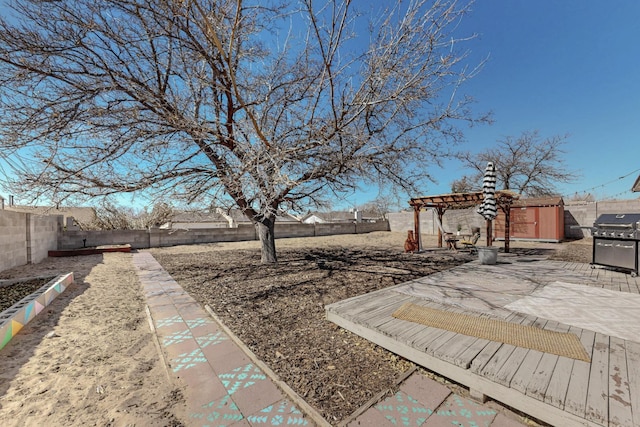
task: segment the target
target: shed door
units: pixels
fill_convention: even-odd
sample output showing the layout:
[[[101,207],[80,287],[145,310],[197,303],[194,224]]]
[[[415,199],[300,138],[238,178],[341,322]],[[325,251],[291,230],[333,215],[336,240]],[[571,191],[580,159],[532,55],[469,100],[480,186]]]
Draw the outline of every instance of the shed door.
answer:
[[[535,207],[525,207],[521,208],[516,208],[511,210],[511,219],[510,236],[516,238],[532,239],[539,238],[539,210]]]

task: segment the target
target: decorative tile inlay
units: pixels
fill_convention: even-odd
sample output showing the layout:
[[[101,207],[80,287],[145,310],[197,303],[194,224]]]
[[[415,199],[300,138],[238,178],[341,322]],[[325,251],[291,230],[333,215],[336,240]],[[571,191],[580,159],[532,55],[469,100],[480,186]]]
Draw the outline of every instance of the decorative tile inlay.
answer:
[[[230,425],[243,419],[243,416],[238,408],[228,395],[226,395],[217,401],[212,401],[206,404],[202,405],[202,410],[191,414],[191,418],[199,420],[211,422],[211,426],[224,427]],[[203,426],[209,426],[209,424],[203,424]]]
[[[400,391],[393,396],[389,397],[379,404],[375,406],[389,421],[395,425],[408,426],[421,426],[425,421],[434,411],[425,407],[415,399],[405,393]]]
[[[481,405],[469,399],[464,398],[458,395],[454,394],[447,398],[432,416],[432,418],[445,418],[453,425],[460,426],[489,427],[497,414],[496,411]]]
[[[32,316],[35,311],[35,302],[32,302],[25,307],[24,316],[25,321],[28,322],[30,319],[31,321]]]
[[[171,326],[180,323],[184,322],[184,321],[181,316],[177,315],[175,315],[170,317],[162,319],[158,319],[156,322],[156,327],[159,328]]]
[[[210,345],[212,346],[220,343],[229,339],[226,335],[220,331],[209,334],[203,336],[195,337],[196,341],[201,348],[205,348]]]
[[[184,342],[186,340],[193,339],[192,333],[188,329],[184,331],[178,331],[168,335],[163,338],[163,345],[167,346]]]
[[[301,412],[293,405],[289,402],[285,400],[277,404],[269,406],[263,409],[257,414],[247,417],[247,420],[253,425],[270,425],[275,426],[282,425],[305,426],[309,424]]]
[[[177,358],[171,360],[172,368],[173,372],[176,372],[194,367],[199,363],[207,363],[207,360],[200,348],[199,348],[187,353],[180,354]]]
[[[258,381],[266,380],[267,378],[265,374],[259,369],[250,363],[243,367],[239,367],[228,373],[219,375],[220,380],[227,390],[228,394],[231,395],[240,389],[244,389],[252,386]]]
[[[213,323],[210,319],[204,318],[198,318],[196,319],[186,320],[188,327],[193,329],[193,328]]]

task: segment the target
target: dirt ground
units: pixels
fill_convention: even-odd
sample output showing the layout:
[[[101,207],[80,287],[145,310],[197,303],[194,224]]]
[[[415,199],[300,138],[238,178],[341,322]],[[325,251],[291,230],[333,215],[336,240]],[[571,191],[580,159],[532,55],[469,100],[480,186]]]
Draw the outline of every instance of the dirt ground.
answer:
[[[279,264],[275,266],[260,266],[259,242],[239,242],[155,249],[151,251],[167,271],[190,293],[203,304],[208,304],[241,339],[291,387],[333,424],[338,424],[378,392],[391,388],[394,381],[413,364],[325,321],[323,305],[449,268],[475,258],[465,253],[442,250],[416,254],[403,254],[404,233],[379,233],[277,240]],[[181,392],[174,387],[162,365],[148,324],[138,281],[128,254],[109,254],[66,258],[50,258],[37,265],[24,266],[0,272],[0,279],[51,275],[73,271],[77,281],[0,351],[0,426],[36,425],[179,426],[184,418]],[[512,243],[513,253],[545,253],[559,259],[589,262],[591,257],[591,240],[559,244]],[[424,247],[435,247],[435,239],[426,237]]]

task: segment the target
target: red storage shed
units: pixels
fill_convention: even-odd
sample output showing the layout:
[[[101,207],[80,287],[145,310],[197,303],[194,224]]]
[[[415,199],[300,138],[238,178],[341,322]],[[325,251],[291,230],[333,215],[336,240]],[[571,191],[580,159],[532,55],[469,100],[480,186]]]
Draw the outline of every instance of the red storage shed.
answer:
[[[513,239],[558,242],[564,240],[564,203],[561,196],[553,197],[521,199],[514,202],[510,209],[510,238]],[[494,238],[498,240],[504,237],[505,215],[500,210],[497,217],[494,221]]]

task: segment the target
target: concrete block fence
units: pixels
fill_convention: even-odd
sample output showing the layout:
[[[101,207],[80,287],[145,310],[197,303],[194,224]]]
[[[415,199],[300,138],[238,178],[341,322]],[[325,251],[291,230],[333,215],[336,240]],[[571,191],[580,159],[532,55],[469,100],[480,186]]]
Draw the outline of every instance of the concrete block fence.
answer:
[[[63,226],[63,215],[46,216],[0,209],[0,271],[27,264],[40,262],[47,257],[49,251],[76,249],[100,246],[129,244],[133,249],[207,243],[259,240],[254,225],[241,225],[236,228],[187,229],[113,230],[88,231],[80,230],[65,230]],[[318,224],[286,223],[276,224],[274,231],[276,238],[309,237],[342,234],[357,234],[375,231],[389,231],[389,225],[386,220],[374,223],[340,223]]]
[[[256,230],[253,225],[240,225],[236,228],[182,229],[118,230],[98,231],[69,230],[61,232],[58,237],[58,250],[64,250],[105,245],[116,245],[129,244],[135,249],[181,245],[259,240]],[[276,224],[274,232],[276,238],[308,237],[343,234],[358,234],[376,231],[389,231],[389,226],[387,221],[372,223],[291,224]]]
[[[255,228],[251,225],[241,225],[237,228],[122,230],[100,231],[63,230],[63,216],[44,216],[0,209],[0,271],[26,264],[39,262],[46,258],[49,250],[64,250],[98,246],[128,244],[135,249],[190,244],[258,240]],[[276,224],[275,231],[276,238],[304,237],[366,233],[374,231],[390,231],[405,232],[413,229],[413,212],[389,213],[389,220],[373,223],[336,223],[316,224],[288,223]],[[603,213],[640,213],[640,199],[574,204],[567,203],[564,207],[565,238],[580,238],[590,236],[590,232],[579,227],[591,227],[598,216]],[[444,217],[444,229],[455,231],[460,226],[463,232],[468,233],[474,226],[484,230],[484,220],[473,208],[462,210],[448,210]],[[420,214],[422,233],[436,235],[438,230],[432,210]]]
[[[58,236],[62,228],[63,216],[44,216],[27,213],[0,210],[0,271],[22,265],[39,262],[46,258],[49,250],[56,250],[58,243]]]

